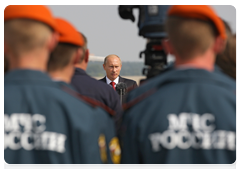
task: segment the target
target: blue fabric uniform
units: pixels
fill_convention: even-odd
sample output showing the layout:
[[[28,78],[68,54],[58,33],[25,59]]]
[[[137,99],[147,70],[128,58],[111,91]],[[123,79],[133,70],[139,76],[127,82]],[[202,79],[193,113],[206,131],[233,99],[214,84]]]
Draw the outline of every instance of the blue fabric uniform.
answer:
[[[121,139],[122,145],[122,163],[171,164],[227,164],[234,163],[236,159],[236,85],[234,81],[223,74],[215,72],[211,73],[205,70],[199,69],[184,69],[180,70],[171,70],[148,81],[147,83],[132,91],[129,95],[146,94],[142,97],[139,97],[137,102],[129,106],[123,116],[122,131],[122,135]]]
[[[6,162],[12,164],[81,164],[92,163],[90,164],[112,163],[109,145],[110,140],[115,137],[114,123],[110,116],[100,108],[93,108],[76,98],[61,90],[58,84],[52,81],[48,75],[39,71],[27,70],[15,70],[9,72],[5,75],[4,82],[4,129],[5,133],[4,142],[4,157]]]
[[[87,96],[100,102],[104,104],[116,112],[115,117],[114,115],[115,125],[116,129],[119,129],[119,122],[122,115],[122,106],[121,106],[119,97],[116,91],[114,90],[106,84],[95,79],[87,75],[85,71],[79,68],[75,68],[75,71],[71,81],[71,85],[75,88],[77,92],[85,96]]]
[[[143,82],[138,88],[137,90],[134,90],[129,93],[127,97],[127,103],[128,103],[133,100],[134,100],[139,97],[140,99],[142,96],[143,95],[150,95],[155,89],[159,83],[159,76],[162,76],[167,77],[168,75],[165,76],[164,74],[172,70],[174,70],[174,63],[171,63],[166,69],[161,72],[161,74]],[[224,74],[221,69],[221,68],[216,65],[214,67],[214,71],[215,73]],[[231,77],[229,78],[233,80]],[[227,79],[226,81],[228,81]]]

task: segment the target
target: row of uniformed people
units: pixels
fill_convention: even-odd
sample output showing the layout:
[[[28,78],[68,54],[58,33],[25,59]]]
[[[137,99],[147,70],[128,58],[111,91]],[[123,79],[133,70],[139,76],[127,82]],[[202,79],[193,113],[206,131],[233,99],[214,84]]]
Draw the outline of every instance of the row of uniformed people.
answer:
[[[54,18],[47,7],[39,5],[11,5],[6,7],[4,14],[4,29],[5,57],[7,58],[9,69],[4,78],[4,125],[5,129],[4,142],[4,158],[7,163],[14,164],[45,164],[52,163],[56,164],[109,163],[120,163],[120,153],[121,153],[112,115],[115,112],[101,103],[92,100],[75,92],[68,83],[70,82],[74,69],[74,65],[82,54],[82,46],[84,46],[84,40],[80,33],[66,20],[59,18]],[[53,64],[48,62],[51,51],[52,53],[61,54],[61,59],[50,57],[61,61]],[[50,75],[54,78],[55,82],[46,74],[47,68],[50,68]],[[60,73],[55,71],[60,69]]]
[[[166,29],[168,37],[167,41],[163,41],[166,50],[175,56],[175,62],[164,72],[160,75],[152,78],[129,94],[123,117],[121,137],[122,146],[122,163],[169,164],[233,164],[236,160],[236,86],[234,69],[236,62],[236,45],[234,50],[234,45],[230,48],[233,55],[223,54],[225,47],[227,38],[224,24],[211,7],[203,5],[174,5],[169,9],[166,24]],[[215,64],[216,57],[224,57],[216,54],[226,55],[225,59],[219,58],[223,61],[232,61],[220,66],[228,75],[222,72]],[[225,70],[228,66],[232,70]]]
[[[116,136],[112,119],[105,111],[111,112],[111,110],[101,104],[75,92],[68,84],[70,80],[71,69],[82,51],[80,47],[84,44],[81,35],[67,21],[60,19],[55,19],[58,26],[56,30],[60,33],[59,44],[55,49],[56,54],[66,53],[66,61],[59,65],[49,64],[50,74],[58,82],[53,83],[46,75],[38,71],[46,71],[46,54],[53,50],[56,34],[52,33],[52,37],[42,46],[35,46],[34,50],[27,50],[29,43],[39,45],[34,39],[26,43],[24,47],[17,43],[20,39],[9,35],[19,34],[10,29],[11,24],[31,24],[29,20],[15,18],[32,17],[27,19],[40,21],[50,26],[54,31],[54,26],[44,16],[45,20],[35,16],[29,16],[32,10],[44,13],[42,7],[34,7],[38,9],[17,6],[26,9],[18,11],[12,6],[5,20],[5,30],[6,54],[10,63],[10,70],[21,69],[9,72],[4,79],[5,87],[5,160],[10,163],[120,163],[151,163],[233,163],[236,158],[235,136],[236,128],[236,109],[235,82],[219,72],[213,71],[215,55],[223,50],[226,37],[224,27],[221,21],[211,8],[207,6],[173,6],[169,11],[168,15],[167,30],[170,41],[165,43],[165,47],[177,57],[174,68],[154,78],[130,93],[128,97],[128,104],[124,105],[125,110],[120,135],[122,154]],[[35,53],[41,49],[41,56]],[[17,50],[24,48],[23,53]],[[11,44],[13,38],[16,45]],[[21,25],[12,25],[12,29],[17,26]],[[19,159],[19,155],[26,156]],[[26,64],[26,61],[33,61],[30,63]],[[29,29],[27,33],[34,30]],[[65,77],[61,75],[67,73]],[[191,39],[195,40],[194,44]],[[17,11],[15,15],[13,11]],[[53,72],[57,70],[61,72]]]

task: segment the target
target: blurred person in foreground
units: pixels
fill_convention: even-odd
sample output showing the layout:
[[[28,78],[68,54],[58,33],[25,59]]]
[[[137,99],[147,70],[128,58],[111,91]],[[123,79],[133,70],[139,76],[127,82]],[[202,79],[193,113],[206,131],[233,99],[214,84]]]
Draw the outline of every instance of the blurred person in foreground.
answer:
[[[217,55],[216,60],[216,65],[220,67],[220,70],[224,72],[226,74],[231,77],[235,80],[236,80],[236,34],[233,34],[231,29],[227,22],[225,21],[223,21],[225,26],[227,38],[226,46],[225,50]]]
[[[229,76],[236,80],[236,34],[233,34],[233,33],[229,25],[226,21],[222,19],[223,22],[225,27],[226,35],[227,36],[225,49],[222,52],[218,53],[215,61],[214,72],[219,73],[217,72],[224,73]],[[127,99],[128,102],[132,100],[137,98],[141,99],[143,97],[142,96],[151,94],[153,91],[148,89],[151,89],[158,85],[158,76],[151,79],[151,83],[146,83],[143,87],[141,86],[138,87],[138,90],[128,94]],[[161,73],[159,76],[161,76],[167,72],[173,69],[174,69],[174,61],[168,65]],[[128,107],[126,104],[122,107]]]
[[[57,26],[58,30],[60,34],[59,38],[59,42],[58,44],[51,54],[48,63],[48,73],[56,83],[60,85],[63,90],[71,94],[76,97],[80,100],[84,100],[84,102],[95,107],[100,107],[107,112],[107,117],[112,118],[115,113],[114,110],[112,110],[105,105],[101,103],[90,98],[84,94],[79,94],[74,87],[70,85],[71,80],[74,73],[74,67],[78,62],[84,53],[85,51],[84,49],[86,45],[85,40],[82,34],[77,31],[76,28],[67,21],[61,18],[57,18],[55,19]],[[114,148],[110,144],[111,150],[111,156],[116,158],[112,159],[114,163],[119,163],[120,157],[118,151],[120,148],[118,144],[118,139],[114,138],[116,146]],[[108,121],[104,122],[104,116],[102,121],[100,115],[95,117],[100,120],[99,123],[106,124],[106,127],[113,128],[107,132],[115,132],[115,130]]]
[[[161,75],[155,77],[144,84],[139,89],[135,89],[130,93],[131,97],[129,101],[125,106],[126,111],[123,115],[123,122],[121,128],[122,156],[121,163],[172,164],[230,164],[235,162],[236,158],[236,85],[234,81],[224,74],[214,72],[214,66],[216,55],[224,50],[226,37],[224,25],[221,20],[209,6],[187,5],[174,5],[169,9],[166,24],[166,28],[168,35],[168,40],[164,41],[166,49],[176,57],[173,69]],[[141,95],[137,97],[138,91]]]
[[[122,99],[121,103],[124,104],[126,101],[127,96],[127,91],[131,90],[137,87],[138,87],[136,81],[124,78],[120,76],[120,73],[122,65],[121,59],[116,55],[112,54],[105,57],[103,67],[106,72],[106,76],[102,79],[98,80],[106,83],[115,90],[118,83],[123,83],[126,85],[126,89],[124,89],[126,92],[122,97]]]
[[[54,49],[58,41],[57,27],[54,19],[50,11],[46,6],[38,5],[10,5],[5,8],[4,15],[4,52],[9,62],[9,71],[5,74],[4,81],[4,156],[6,163],[13,164],[52,164],[95,163],[111,163],[110,150],[107,145],[115,136],[114,131],[111,130],[114,126],[113,122],[105,112],[98,107],[94,108],[65,92],[61,90],[59,85],[51,80],[46,71],[50,52]]]
[[[84,44],[82,48],[82,54],[78,60],[75,64],[75,69],[74,74],[71,80],[71,84],[79,93],[92,99],[100,102],[112,109],[114,112],[115,110],[114,118],[116,130],[118,130],[120,125],[120,119],[122,115],[122,107],[120,103],[119,97],[116,91],[114,90],[105,83],[99,81],[89,76],[86,72],[87,66],[88,66],[89,56],[89,50],[87,47],[87,38],[82,34],[84,42]]]

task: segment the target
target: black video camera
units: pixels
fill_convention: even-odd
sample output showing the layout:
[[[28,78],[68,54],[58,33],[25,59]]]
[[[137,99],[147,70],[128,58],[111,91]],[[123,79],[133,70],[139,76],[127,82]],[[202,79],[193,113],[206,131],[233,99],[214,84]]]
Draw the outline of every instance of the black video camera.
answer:
[[[146,49],[144,51],[140,52],[140,59],[144,53],[145,57],[145,67],[143,70],[143,75],[146,75],[148,79],[157,75],[160,74],[167,64],[167,55],[164,51],[161,43],[162,39],[166,38],[167,35],[164,29],[167,11],[169,9],[170,5],[120,5],[118,9],[120,17],[124,19],[129,19],[133,21],[134,23],[135,19],[135,18],[133,14],[133,9],[138,7],[139,11],[139,17],[138,24],[139,32],[139,36],[143,36],[143,37],[148,39],[148,41],[146,45]]]

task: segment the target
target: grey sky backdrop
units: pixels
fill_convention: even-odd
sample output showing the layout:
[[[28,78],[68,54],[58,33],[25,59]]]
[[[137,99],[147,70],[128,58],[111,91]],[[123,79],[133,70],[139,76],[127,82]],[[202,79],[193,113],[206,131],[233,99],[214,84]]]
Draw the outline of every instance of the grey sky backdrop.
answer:
[[[137,25],[138,17],[138,10],[134,8],[134,14],[136,19],[134,23],[129,20],[125,20],[121,19],[118,13],[118,5],[48,5],[52,12],[55,17],[60,17],[65,19],[72,23],[79,31],[85,34],[88,40],[88,46],[91,53],[97,56],[106,56],[110,54],[115,54],[119,56],[123,61],[137,61],[144,62],[143,58],[139,59],[139,52],[145,49],[146,40],[142,37],[138,36],[138,29]],[[212,6],[221,18],[228,22],[234,32],[236,32],[236,10],[234,6],[228,5],[212,5]]]

